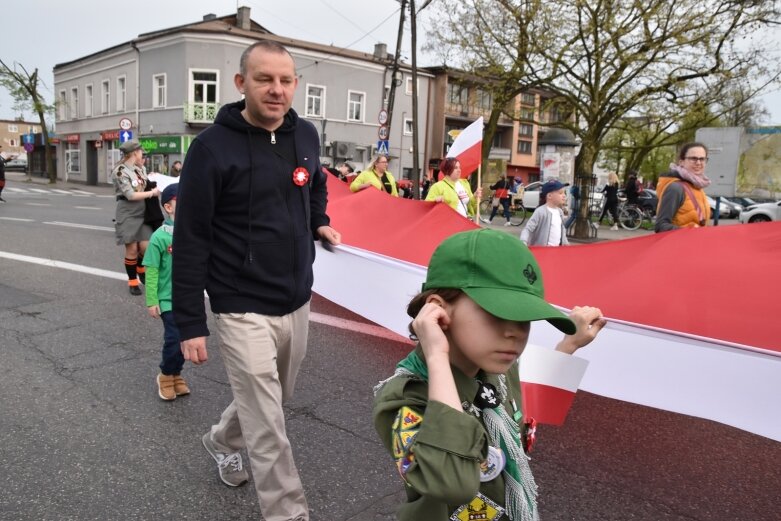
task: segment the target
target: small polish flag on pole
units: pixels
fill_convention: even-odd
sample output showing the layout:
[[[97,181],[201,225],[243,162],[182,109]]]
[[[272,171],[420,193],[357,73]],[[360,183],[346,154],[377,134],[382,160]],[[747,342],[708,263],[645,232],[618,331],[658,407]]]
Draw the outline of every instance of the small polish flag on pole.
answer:
[[[525,418],[534,418],[537,422],[558,426],[562,425],[571,406],[588,364],[587,360],[557,351],[529,344],[525,348],[519,362],[519,374],[521,383],[522,403],[522,410]]]
[[[447,157],[457,158],[461,166],[462,178],[466,178],[480,166],[481,159],[483,132],[483,117],[481,116],[458,134],[448,152]]]

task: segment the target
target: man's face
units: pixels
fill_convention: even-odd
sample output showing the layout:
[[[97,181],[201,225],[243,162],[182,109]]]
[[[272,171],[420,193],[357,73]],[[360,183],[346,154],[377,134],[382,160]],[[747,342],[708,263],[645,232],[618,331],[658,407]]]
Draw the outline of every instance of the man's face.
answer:
[[[245,95],[246,108],[243,112],[244,117],[251,125],[275,131],[282,123],[285,115],[292,106],[294,92],[297,86],[298,81],[293,60],[287,53],[269,51],[262,48],[254,48],[247,58],[246,67],[246,77],[239,74],[234,77],[235,84],[239,91]]]

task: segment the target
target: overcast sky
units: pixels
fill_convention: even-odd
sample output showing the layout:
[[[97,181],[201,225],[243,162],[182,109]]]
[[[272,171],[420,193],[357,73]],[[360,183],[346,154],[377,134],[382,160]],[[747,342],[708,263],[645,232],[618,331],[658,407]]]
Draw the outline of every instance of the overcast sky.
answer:
[[[386,42],[390,53],[395,48],[399,3],[395,0],[238,0],[129,0],[125,2],[106,0],[77,0],[66,2],[55,0],[16,0],[4,3],[4,14],[0,31],[0,56],[6,63],[19,62],[30,70],[37,68],[46,86],[45,91],[48,102],[53,99],[53,81],[52,70],[55,64],[67,62],[132,39],[143,33],[185,24],[201,20],[204,14],[211,13],[221,16],[235,13],[238,4],[251,7],[251,18],[275,34],[372,53],[376,42]],[[762,98],[771,114],[770,124],[781,125],[781,89]],[[15,118],[10,97],[0,87],[0,119]],[[407,30],[401,54],[409,60],[409,35]],[[419,65],[434,65],[432,59],[419,54]],[[424,37],[424,26],[419,26],[419,43]],[[781,55],[777,52],[771,55],[781,59]]]

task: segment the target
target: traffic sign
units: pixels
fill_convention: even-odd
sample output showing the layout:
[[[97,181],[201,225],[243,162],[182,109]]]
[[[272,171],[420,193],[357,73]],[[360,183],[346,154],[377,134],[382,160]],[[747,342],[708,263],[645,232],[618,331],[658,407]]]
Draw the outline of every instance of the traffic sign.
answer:
[[[383,125],[379,127],[378,131],[378,135],[379,139],[384,141],[388,140],[389,134],[389,130],[387,126]]]
[[[128,141],[132,139],[133,135],[132,131],[126,130],[122,130],[124,131],[120,132],[119,137],[120,143],[123,143]]]
[[[24,150],[27,152],[32,152],[34,149],[34,144],[25,142],[23,145]]]
[[[120,119],[119,124],[120,129],[125,130],[130,130],[132,127],[132,121],[128,118],[124,118]]]
[[[378,121],[380,125],[386,125],[388,121],[388,111],[385,109],[381,109],[378,115]]]
[[[380,155],[389,155],[389,141],[387,140],[381,140],[377,142],[377,154]]]

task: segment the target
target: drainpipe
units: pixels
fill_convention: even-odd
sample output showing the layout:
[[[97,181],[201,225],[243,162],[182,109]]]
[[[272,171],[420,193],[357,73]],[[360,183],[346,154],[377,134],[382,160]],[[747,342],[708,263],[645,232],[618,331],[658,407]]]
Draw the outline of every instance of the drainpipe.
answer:
[[[140,52],[135,42],[132,40],[131,45],[136,53],[136,101],[135,116],[136,132],[136,136],[140,139],[141,124],[139,119],[140,117],[139,107],[140,105],[140,85],[141,81],[140,76]]]

